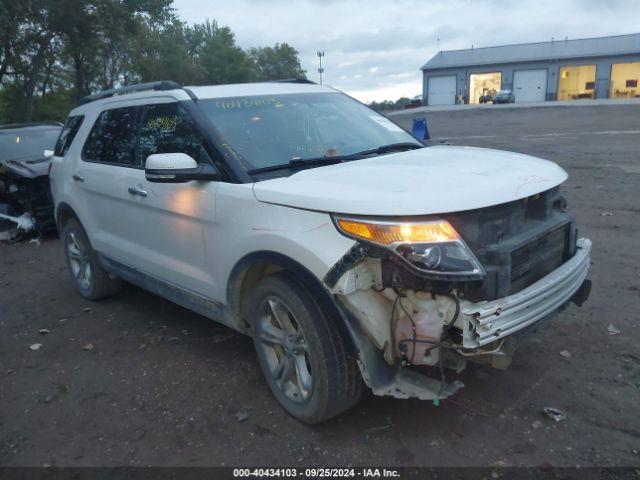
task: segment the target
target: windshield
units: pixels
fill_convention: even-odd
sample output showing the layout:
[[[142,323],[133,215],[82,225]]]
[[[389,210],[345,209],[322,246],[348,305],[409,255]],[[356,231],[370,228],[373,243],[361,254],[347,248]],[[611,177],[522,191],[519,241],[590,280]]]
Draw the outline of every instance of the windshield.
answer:
[[[44,155],[44,150],[53,150],[62,127],[54,126],[50,127],[29,127],[17,129],[5,130],[0,130],[0,161],[11,160],[34,159],[42,158]]]
[[[420,145],[413,137],[389,120],[345,95],[338,93],[293,94],[238,97],[201,100],[199,104],[221,134],[223,143],[236,154],[248,170],[259,169],[287,164],[291,161],[334,157],[353,154],[385,145],[408,142]]]

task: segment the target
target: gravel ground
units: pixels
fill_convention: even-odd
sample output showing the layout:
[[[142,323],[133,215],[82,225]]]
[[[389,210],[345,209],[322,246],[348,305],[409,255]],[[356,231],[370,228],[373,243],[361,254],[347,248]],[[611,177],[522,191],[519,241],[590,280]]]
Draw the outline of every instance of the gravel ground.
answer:
[[[47,239],[41,244],[0,245],[0,465],[92,466],[97,465],[389,465],[640,466],[640,422],[638,411],[640,380],[639,327],[640,293],[640,207],[638,194],[640,186],[640,106],[600,106],[452,111],[427,114],[433,138],[449,138],[452,144],[491,147],[528,153],[556,161],[571,174],[564,188],[582,234],[593,239],[592,296],[583,308],[570,306],[518,350],[511,368],[504,372],[474,365],[459,376],[466,386],[452,399],[439,404],[367,396],[351,412],[313,428],[295,421],[278,407],[261,376],[249,339],[132,286],[117,297],[94,304],[74,293],[66,268],[59,239]],[[564,411],[566,420],[555,424],[540,412],[549,405]],[[407,125],[411,117],[399,116],[393,120]],[[620,334],[609,335],[608,324],[613,324]]]

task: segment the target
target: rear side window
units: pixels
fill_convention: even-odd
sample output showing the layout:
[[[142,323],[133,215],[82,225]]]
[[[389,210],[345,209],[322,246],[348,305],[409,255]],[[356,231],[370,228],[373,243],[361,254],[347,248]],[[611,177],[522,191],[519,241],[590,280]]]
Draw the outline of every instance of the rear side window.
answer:
[[[54,155],[61,157],[65,155],[70,147],[84,119],[84,115],[79,115],[77,116],[70,116],[67,120],[59,136],[55,146]]]
[[[147,105],[143,110],[143,116],[140,133],[139,148],[139,161],[142,166],[149,155],[159,153],[186,153],[199,163],[203,139],[187,114],[177,103]]]
[[[140,111],[140,107],[126,107],[103,111],[96,121],[86,141],[83,153],[85,160],[131,167],[138,167],[142,166],[136,161],[136,152],[137,134]]]

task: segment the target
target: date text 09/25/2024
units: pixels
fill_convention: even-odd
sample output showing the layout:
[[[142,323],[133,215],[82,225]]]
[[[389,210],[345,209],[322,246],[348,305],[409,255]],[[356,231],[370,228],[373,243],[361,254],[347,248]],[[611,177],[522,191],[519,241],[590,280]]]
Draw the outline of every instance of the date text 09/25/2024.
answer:
[[[283,468],[257,468],[253,469],[247,468],[233,469],[233,478],[240,478],[256,477],[261,478],[267,477],[312,478],[398,478],[400,475],[398,470],[383,468]]]

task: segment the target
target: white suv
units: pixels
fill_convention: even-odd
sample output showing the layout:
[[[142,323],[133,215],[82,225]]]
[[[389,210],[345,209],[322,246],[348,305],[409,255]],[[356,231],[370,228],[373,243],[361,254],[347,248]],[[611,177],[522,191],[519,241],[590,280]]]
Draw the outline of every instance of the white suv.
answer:
[[[514,350],[514,336],[573,300],[579,304],[587,298],[590,240],[577,238],[575,225],[558,188],[568,175],[554,163],[520,154],[473,148],[425,145],[387,119],[333,88],[298,81],[184,88],[172,82],[154,82],[91,95],[71,113],[57,145],[50,174],[56,217],[74,282],[81,295],[95,301],[117,292],[127,280],[253,338],[261,367],[277,400],[290,414],[306,422],[320,422],[355,405],[365,384],[376,394],[438,401],[454,393],[462,383],[447,379],[446,370],[460,371],[469,360],[504,368]]]

